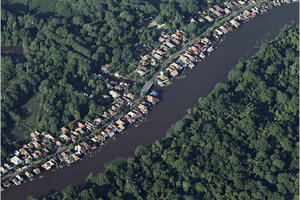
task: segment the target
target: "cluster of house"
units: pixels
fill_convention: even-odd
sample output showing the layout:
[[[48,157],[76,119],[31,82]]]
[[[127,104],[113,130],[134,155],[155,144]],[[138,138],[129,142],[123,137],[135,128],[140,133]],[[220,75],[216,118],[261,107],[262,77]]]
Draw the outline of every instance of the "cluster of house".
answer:
[[[66,164],[70,164],[79,160],[81,157],[92,149],[95,149],[99,146],[103,145],[109,138],[114,137],[116,133],[121,133],[126,128],[126,124],[132,123],[145,114],[147,114],[154,105],[159,102],[158,93],[153,91],[145,97],[144,100],[134,107],[128,112],[119,118],[113,120],[108,124],[103,126],[103,121],[107,118],[113,117],[109,111],[105,112],[102,116],[95,119],[93,123],[86,122],[74,121],[75,128],[71,130],[65,127],[61,127],[61,132],[58,137],[54,137],[49,133],[36,131],[31,133],[32,141],[19,147],[10,157],[10,162],[4,162],[0,168],[1,174],[1,189],[10,187],[12,184],[19,185],[23,182],[25,182],[25,176],[31,181],[35,175],[39,175],[42,171],[49,170],[60,165]],[[135,98],[132,94],[124,93],[124,96],[130,99],[130,103]],[[117,99],[123,97],[114,93],[110,95]],[[97,130],[97,127],[104,129],[101,131]],[[73,146],[69,147],[71,143]]]
[[[195,63],[201,61],[207,56],[214,50],[213,46],[214,42],[219,40],[225,35],[239,27],[242,22],[250,19],[270,8],[281,5],[281,3],[291,3],[293,0],[276,0],[265,3],[263,3],[250,9],[244,11],[238,15],[233,18],[226,21],[220,26],[211,31],[211,37],[204,37],[190,47],[180,55],[178,59],[165,68],[167,69],[160,72],[155,81],[162,87],[169,83],[169,80],[179,75],[186,67],[193,68],[195,65]],[[223,8],[217,4],[210,8],[209,7],[209,12],[205,11],[199,12],[202,16],[198,20],[201,24],[206,21],[211,22],[215,21],[215,18],[221,17],[232,12],[236,7],[245,6],[251,4],[256,3],[256,0],[248,1],[238,0],[240,1],[230,1],[223,3],[227,8]],[[193,23],[197,21],[192,19]]]
[[[157,82],[161,87],[166,85],[170,78],[173,78],[180,74],[184,69],[188,67],[192,69],[195,65],[195,63],[200,61],[204,59],[209,53],[213,51],[212,43],[211,39],[208,38],[210,37],[204,37],[198,42],[194,44],[187,49],[182,53],[180,55],[178,59],[165,68],[165,70],[160,72],[156,79]]]
[[[137,68],[135,71],[137,73],[142,77],[149,73],[151,67],[156,66],[157,66],[162,59],[166,56],[167,56],[167,53],[176,47],[183,45],[188,39],[185,35],[185,32],[181,30],[176,30],[176,32],[172,34],[171,35],[164,32],[161,33],[159,37],[159,41],[161,44],[159,48],[152,49],[152,50],[145,53],[145,54],[141,55],[141,59]]]

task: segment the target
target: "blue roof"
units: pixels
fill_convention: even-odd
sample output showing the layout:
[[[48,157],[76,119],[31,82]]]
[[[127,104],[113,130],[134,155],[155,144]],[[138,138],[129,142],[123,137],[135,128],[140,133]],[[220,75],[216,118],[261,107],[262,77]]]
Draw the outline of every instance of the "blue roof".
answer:
[[[153,96],[158,96],[158,92],[157,92],[154,90],[149,94]]]

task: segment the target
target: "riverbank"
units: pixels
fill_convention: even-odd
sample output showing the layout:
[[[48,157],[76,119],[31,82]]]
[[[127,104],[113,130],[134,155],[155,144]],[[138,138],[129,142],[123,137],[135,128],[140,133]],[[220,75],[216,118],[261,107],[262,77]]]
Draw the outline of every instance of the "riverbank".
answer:
[[[204,61],[192,70],[186,72],[187,79],[182,79],[174,82],[174,84],[165,88],[162,94],[163,100],[149,115],[146,123],[142,123],[139,127],[135,128],[131,125],[127,130],[128,134],[120,135],[116,141],[108,143],[105,147],[93,157],[87,157],[84,161],[80,161],[69,167],[59,170],[54,173],[48,172],[44,173],[44,178],[33,181],[20,186],[11,188],[2,193],[3,199],[24,199],[26,195],[41,196],[51,191],[60,189],[71,183],[79,184],[84,182],[85,178],[89,172],[93,172],[97,173],[102,171],[106,162],[116,157],[121,156],[127,157],[131,155],[137,145],[147,145],[151,144],[156,140],[162,137],[169,126],[181,118],[187,109],[196,103],[199,96],[204,96],[214,87],[215,83],[226,80],[227,73],[237,62],[237,60],[247,52],[263,34],[279,27],[293,19],[298,20],[298,4],[294,4],[272,9],[269,13],[258,17],[247,23],[235,32],[228,36],[215,52]],[[39,188],[38,192],[35,188]]]

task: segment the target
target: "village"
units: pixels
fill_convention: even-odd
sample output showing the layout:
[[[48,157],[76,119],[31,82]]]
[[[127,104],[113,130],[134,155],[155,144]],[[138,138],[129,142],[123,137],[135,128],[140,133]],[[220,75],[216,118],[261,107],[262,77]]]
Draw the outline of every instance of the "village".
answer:
[[[100,116],[96,116],[92,122],[73,121],[74,128],[62,127],[60,132],[56,134],[52,134],[45,131],[35,131],[31,133],[31,142],[18,147],[14,152],[10,154],[9,162],[4,162],[0,168],[1,174],[1,190],[8,188],[13,185],[20,185],[36,177],[41,177],[42,172],[61,168],[65,165],[69,165],[80,160],[88,153],[102,146],[109,141],[114,139],[119,134],[123,134],[128,126],[135,123],[145,117],[160,100],[160,95],[155,89],[140,97],[138,94],[128,91],[129,83],[125,81],[120,81],[119,83],[113,84],[105,83],[108,89],[108,94],[104,94],[103,97],[112,99],[111,106]],[[218,18],[223,18],[227,20],[220,24],[207,35],[202,37],[198,41],[187,48],[170,64],[165,68],[160,70],[159,74],[155,80],[158,85],[162,87],[168,85],[172,79],[177,77],[187,68],[193,68],[210,54],[214,51],[216,42],[221,41],[222,37],[241,26],[243,22],[249,20],[258,15],[267,12],[271,7],[279,6],[284,3],[292,3],[292,0],[275,0],[267,2],[254,0],[248,1],[238,0],[240,1],[229,1],[225,3],[226,9],[217,4],[205,11],[199,12],[199,19],[190,19],[195,23],[209,23],[213,24]],[[178,29],[174,34],[170,35],[164,32],[162,32],[159,38],[161,44],[159,48],[153,49],[147,47],[147,52],[141,55],[141,60],[135,72],[142,77],[146,76],[150,71],[151,67],[157,67],[167,57],[170,50],[174,50],[181,47],[189,41],[184,31]],[[228,17],[236,8],[243,8],[262,2],[262,3],[250,9],[245,9],[240,13],[235,16]],[[107,65],[101,66],[104,73],[111,66]],[[104,77],[100,74],[96,74],[100,81]],[[116,72],[115,77],[120,76]]]
[[[199,19],[191,18],[191,22],[196,24],[207,23],[211,24],[215,23],[218,24],[220,18],[228,18],[235,10],[244,8],[261,2],[262,3],[250,9],[246,9],[241,13],[227,20],[223,23],[198,40],[197,42],[193,44],[183,52],[180,55],[176,60],[161,70],[155,81],[158,85],[162,87],[170,84],[170,80],[178,76],[187,68],[193,69],[196,63],[200,62],[206,58],[210,53],[214,51],[216,42],[221,41],[224,36],[240,26],[243,21],[247,21],[260,14],[262,14],[272,7],[279,6],[284,3],[292,3],[292,0],[276,0],[267,2],[254,0],[248,1],[239,0],[241,1],[229,1],[225,2],[226,8],[223,8],[217,4],[205,11],[199,12]],[[155,68],[157,65],[161,64],[164,58],[168,57],[168,52],[177,50],[184,46],[189,41],[186,34],[183,30],[177,30],[176,32],[170,35],[162,32],[159,38],[161,44],[159,48],[152,49],[147,46],[146,48],[148,52],[140,56],[141,58],[140,63],[135,71],[137,73],[142,77],[143,77],[149,73],[151,68]]]

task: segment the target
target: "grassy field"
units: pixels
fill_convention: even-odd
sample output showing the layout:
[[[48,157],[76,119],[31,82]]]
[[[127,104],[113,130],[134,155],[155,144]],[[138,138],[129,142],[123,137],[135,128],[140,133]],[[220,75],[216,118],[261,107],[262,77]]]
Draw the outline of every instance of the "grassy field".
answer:
[[[36,9],[38,13],[44,13],[55,12],[55,8],[56,0],[30,0],[29,5],[30,10],[34,10]]]
[[[31,131],[35,129],[40,110],[38,104],[38,100],[36,96],[34,96],[25,104],[19,109],[18,114],[21,118],[15,125],[11,132],[14,136],[20,140],[27,140]]]
[[[35,11],[36,13],[41,14],[56,12],[55,11],[56,0],[6,0],[9,4],[13,5],[14,4],[23,4],[27,6],[28,6],[29,10]]]

